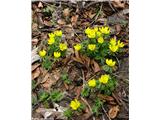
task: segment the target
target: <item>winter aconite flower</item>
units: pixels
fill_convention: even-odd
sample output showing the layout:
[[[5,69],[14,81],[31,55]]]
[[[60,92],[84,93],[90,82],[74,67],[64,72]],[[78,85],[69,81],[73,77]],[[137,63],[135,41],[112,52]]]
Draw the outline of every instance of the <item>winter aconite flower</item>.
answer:
[[[93,29],[87,28],[85,31],[86,35],[87,33],[88,38],[95,38],[96,36],[95,30]]]
[[[59,58],[61,55],[61,53],[59,52],[54,52],[54,56],[55,58]]]
[[[110,77],[109,75],[105,74],[106,75],[101,75],[101,77],[99,79],[100,83],[106,84],[108,81]]]
[[[55,42],[55,41],[54,37],[52,37],[48,39],[48,44],[51,45]]]
[[[106,64],[111,67],[114,67],[116,63],[116,61],[114,61],[111,59],[106,59]]]
[[[110,45],[115,46],[116,44],[116,39],[112,38],[110,40]]]
[[[49,38],[54,38],[55,36],[55,34],[51,33],[48,34]]]
[[[58,30],[54,31],[54,34],[57,36],[61,37],[62,35],[62,31],[61,30]]]
[[[74,49],[78,51],[82,48],[81,44],[76,44],[74,47]]]
[[[89,44],[88,47],[89,50],[94,51],[96,49],[96,45],[94,44]]]
[[[59,47],[61,51],[63,51],[67,49],[67,45],[64,43],[60,43]]]
[[[95,87],[96,85],[96,80],[94,79],[90,80],[88,82],[89,87]]]
[[[89,37],[87,38],[95,38],[96,37],[96,33],[92,30],[87,36]]]
[[[98,31],[96,33],[97,37],[101,37],[102,35],[102,33]]]
[[[104,34],[109,34],[110,32],[110,28],[108,27],[103,27],[99,28],[100,32]]]
[[[98,43],[102,44],[104,41],[103,37],[99,37],[98,39]]]
[[[109,49],[113,52],[119,51],[118,50],[118,45],[109,45]]]
[[[73,110],[77,110],[80,106],[80,102],[76,99],[75,99],[71,101],[70,106]]]
[[[39,51],[39,53],[40,57],[44,57],[46,55],[46,51],[44,50],[43,50]]]
[[[98,32],[98,27],[95,27],[94,30],[96,32]]]
[[[121,43],[119,39],[118,42],[119,43],[117,43],[119,48],[123,48],[124,47],[124,43],[122,41]]]

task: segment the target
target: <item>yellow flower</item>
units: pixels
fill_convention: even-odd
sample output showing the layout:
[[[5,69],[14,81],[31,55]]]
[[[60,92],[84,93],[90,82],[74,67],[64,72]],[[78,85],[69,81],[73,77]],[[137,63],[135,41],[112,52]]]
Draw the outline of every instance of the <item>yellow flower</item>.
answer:
[[[110,40],[110,45],[115,46],[116,44],[116,39],[112,38]]]
[[[80,106],[80,102],[76,99],[75,99],[71,101],[70,106],[73,110],[77,110]]]
[[[118,50],[118,46],[116,45],[112,46],[114,45],[109,45],[109,49],[113,52],[116,52]]]
[[[95,27],[94,30],[96,32],[98,32],[98,27]]]
[[[91,87],[95,87],[96,85],[96,81],[97,80],[93,79],[88,81],[88,85]]]
[[[99,79],[100,82],[104,84],[106,84],[108,81],[110,77],[109,75],[105,74],[106,75],[101,75],[101,77]]]
[[[119,39],[117,45],[118,43],[118,47],[123,48],[124,47],[124,43],[122,41],[121,43]]]
[[[54,38],[55,36],[55,34],[51,33],[48,34],[49,38]]]
[[[99,28],[100,32],[104,34],[109,34],[110,32],[110,28],[108,27],[103,27]]]
[[[48,44],[51,45],[55,42],[55,39],[52,37],[48,39]]]
[[[111,60],[113,59],[106,59],[106,64],[111,67],[115,66],[116,62],[116,61]]]
[[[61,51],[63,51],[67,49],[67,45],[64,43],[60,43],[60,45],[59,46]]]
[[[46,55],[46,51],[44,50],[43,50],[39,51],[39,53],[40,57],[44,57]]]
[[[74,47],[74,49],[78,51],[82,48],[81,44],[76,44]]]
[[[61,30],[58,30],[54,31],[54,34],[57,36],[61,37],[62,35],[62,31]]]
[[[101,45],[104,41],[103,37],[99,37],[98,39],[98,43],[101,43]]]
[[[61,55],[61,53],[59,52],[54,52],[54,56],[55,58],[59,58]]]
[[[97,30],[96,35],[99,37],[103,36],[102,35],[102,33],[98,31]]]
[[[90,30],[92,31],[87,34],[88,38],[95,38],[96,36],[96,34],[94,30]]]
[[[85,28],[85,33],[88,34],[89,34],[91,30],[92,29],[88,28],[86,30]]]
[[[94,51],[96,49],[96,45],[94,44],[89,44],[88,47],[89,50]]]

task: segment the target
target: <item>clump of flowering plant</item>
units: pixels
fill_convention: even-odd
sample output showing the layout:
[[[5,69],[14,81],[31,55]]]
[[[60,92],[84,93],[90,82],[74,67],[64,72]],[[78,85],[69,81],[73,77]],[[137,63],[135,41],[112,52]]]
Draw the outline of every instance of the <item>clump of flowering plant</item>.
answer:
[[[85,107],[84,104],[83,104],[79,101],[76,99],[75,99],[71,101],[70,104],[70,108],[69,108],[64,111],[64,115],[68,118],[71,118],[74,113],[76,112],[80,113]]]
[[[108,74],[104,74],[99,77],[100,78],[88,80],[87,84],[85,85],[82,91],[81,95],[85,97],[91,96],[89,95],[96,92],[102,93],[106,93],[104,94],[110,95],[115,88],[117,84],[116,79],[114,77],[110,77],[112,76]]]
[[[82,43],[75,46],[74,45],[75,50],[80,51],[80,53],[84,54],[89,57],[98,61],[103,65],[106,63],[105,59],[111,56],[115,56],[116,54],[116,53],[120,52],[123,47],[124,47],[124,43],[119,40],[118,41],[114,38],[111,38],[110,35],[110,28],[107,26],[101,26],[103,27],[99,27],[89,28],[85,29],[85,33],[87,37],[87,39],[82,42]]]
[[[46,49],[43,49],[39,51],[39,54],[42,59],[42,67],[43,67],[48,70],[50,70],[52,68],[52,64],[56,62],[56,61],[62,57],[64,57],[66,54],[67,48],[68,48],[66,43],[65,43],[61,41],[62,36],[62,32],[61,30],[57,30],[52,33],[49,33],[48,36],[47,44],[46,47],[47,45]]]

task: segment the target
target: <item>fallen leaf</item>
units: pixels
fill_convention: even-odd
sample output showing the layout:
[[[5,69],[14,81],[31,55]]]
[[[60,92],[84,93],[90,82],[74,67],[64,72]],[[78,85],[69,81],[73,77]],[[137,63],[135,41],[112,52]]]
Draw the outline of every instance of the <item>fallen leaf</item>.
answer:
[[[32,39],[32,45],[37,45],[37,44],[39,40],[37,38],[33,38],[35,39]]]
[[[70,11],[69,8],[67,8],[63,10],[63,15],[66,17],[70,15]]]
[[[114,101],[114,98],[110,96],[102,94],[98,94],[98,97],[103,100],[110,101],[108,102],[113,101]]]
[[[43,87],[47,89],[48,89],[56,82],[49,77],[45,82],[45,83],[42,84]]]
[[[117,34],[118,36],[119,32],[120,34],[121,28],[120,24],[116,24],[115,27]]]
[[[49,78],[51,76],[49,75],[51,74],[47,73],[41,82],[42,83],[46,82]]]
[[[31,70],[32,71],[33,71],[38,67],[41,65],[38,63],[35,64],[33,64]]]
[[[50,21],[44,20],[43,24],[44,22],[44,26],[45,25],[49,27],[50,27],[54,24]]]
[[[125,6],[125,1],[119,0],[112,0],[112,2],[111,2],[115,8],[124,8]]]
[[[42,2],[39,2],[38,4],[38,8],[43,8],[43,6]]]
[[[62,19],[60,19],[56,22],[60,25],[65,25],[67,23]]]
[[[114,119],[117,115],[119,111],[119,106],[117,105],[118,106],[114,106],[109,110],[108,114],[111,119]]]
[[[76,99],[78,99],[81,93],[82,89],[81,85],[80,87],[76,87],[76,91],[75,89],[76,95]]]
[[[96,61],[92,60],[91,61],[91,65],[94,65],[92,67],[95,73],[100,71],[101,70],[99,65]]]
[[[77,22],[79,16],[77,15],[71,17],[71,22],[73,26],[75,26]]]
[[[32,72],[32,80],[37,79],[35,78],[39,77],[40,73],[41,73],[39,68],[38,68]]]

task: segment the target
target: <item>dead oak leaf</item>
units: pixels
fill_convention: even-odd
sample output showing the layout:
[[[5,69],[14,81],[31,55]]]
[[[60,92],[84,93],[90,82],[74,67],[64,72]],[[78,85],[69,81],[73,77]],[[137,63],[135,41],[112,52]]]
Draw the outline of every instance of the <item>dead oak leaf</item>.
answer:
[[[113,0],[112,3],[115,8],[124,8],[125,6],[125,1],[121,0]]]
[[[36,63],[32,65],[31,71],[33,71],[38,67],[41,65],[38,63]]]
[[[114,119],[117,115],[119,111],[119,106],[117,105],[118,106],[114,106],[109,110],[108,114],[111,119]]]
[[[70,11],[69,8],[67,8],[63,10],[63,15],[66,17],[70,15]]]
[[[93,69],[95,73],[100,71],[101,69],[99,65],[96,61],[92,60],[91,61],[92,69]]]
[[[36,79],[38,76],[39,78],[39,76],[41,72],[40,73],[40,68],[38,68],[32,72],[32,80]]]
[[[73,26],[75,26],[77,22],[79,15],[76,15],[71,17],[71,22]]]
[[[60,25],[65,25],[67,23],[62,19],[60,19],[56,22]]]

